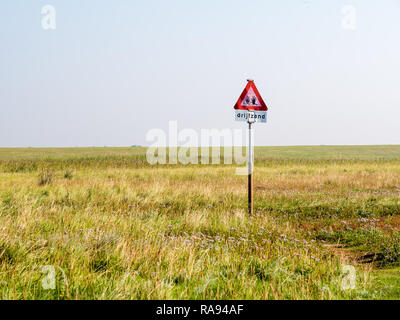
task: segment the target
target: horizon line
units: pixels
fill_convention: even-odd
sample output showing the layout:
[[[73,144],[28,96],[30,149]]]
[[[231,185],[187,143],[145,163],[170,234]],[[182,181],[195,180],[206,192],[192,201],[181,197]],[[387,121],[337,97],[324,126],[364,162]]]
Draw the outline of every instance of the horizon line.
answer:
[[[148,148],[152,146],[132,145],[130,146],[0,146],[0,149],[73,149],[102,148]],[[366,146],[364,147],[391,146],[400,146],[400,142],[399,144],[311,144],[307,145],[303,144],[295,145],[256,145],[253,147],[271,147],[269,148],[278,147],[359,147]],[[187,147],[188,148],[208,148],[243,147],[247,147],[247,145],[239,146],[232,145],[226,146],[177,146],[177,148]],[[153,146],[157,148],[176,148],[176,146],[164,146]]]

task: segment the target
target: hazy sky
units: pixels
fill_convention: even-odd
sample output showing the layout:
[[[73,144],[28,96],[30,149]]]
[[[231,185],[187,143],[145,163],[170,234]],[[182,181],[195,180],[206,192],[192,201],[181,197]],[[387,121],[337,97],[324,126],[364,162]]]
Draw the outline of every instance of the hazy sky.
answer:
[[[253,78],[269,108],[268,124],[256,124],[256,145],[361,144],[400,144],[400,0],[323,1],[282,0],[278,1],[194,0],[123,1],[77,0],[0,0],[0,146],[126,146],[134,144],[146,145],[146,133],[153,128],[168,129],[168,120],[177,120],[179,129],[190,128],[246,128],[246,123],[234,121],[233,107],[249,77]],[[56,8],[56,30],[42,29],[42,7],[48,4]],[[342,8],[347,5],[355,6],[355,29],[348,29]]]

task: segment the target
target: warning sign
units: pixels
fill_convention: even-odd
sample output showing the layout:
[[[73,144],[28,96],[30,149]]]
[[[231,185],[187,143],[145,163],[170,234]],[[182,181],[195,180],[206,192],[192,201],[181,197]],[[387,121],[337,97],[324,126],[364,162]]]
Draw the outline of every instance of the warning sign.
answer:
[[[239,110],[244,110],[263,111],[267,111],[268,109],[266,105],[258,91],[254,83],[254,81],[249,80],[247,85],[246,87],[239,98],[234,108],[234,109]]]
[[[234,107],[235,111],[235,121],[247,121],[252,120],[253,122],[257,122],[266,123],[267,119],[267,111],[268,109],[266,105],[252,80],[248,80],[248,84],[242,93]]]

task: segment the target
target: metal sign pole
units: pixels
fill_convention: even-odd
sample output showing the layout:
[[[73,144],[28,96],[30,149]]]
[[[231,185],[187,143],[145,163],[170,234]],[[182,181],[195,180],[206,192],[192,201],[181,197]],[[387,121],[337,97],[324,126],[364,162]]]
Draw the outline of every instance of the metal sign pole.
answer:
[[[252,123],[250,119],[249,119],[248,123],[249,127],[247,128],[249,128],[248,133],[249,131],[249,147],[248,172],[248,206],[249,216],[253,215],[253,148],[253,138]]]
[[[248,154],[248,211],[250,216],[253,215],[253,179],[254,159],[254,155],[253,144],[254,146],[252,124],[256,122],[265,123],[267,122],[267,113],[268,109],[252,79],[247,79],[248,83],[242,93],[234,107],[235,111],[235,121],[247,121],[248,125],[249,141],[248,145],[249,149]]]

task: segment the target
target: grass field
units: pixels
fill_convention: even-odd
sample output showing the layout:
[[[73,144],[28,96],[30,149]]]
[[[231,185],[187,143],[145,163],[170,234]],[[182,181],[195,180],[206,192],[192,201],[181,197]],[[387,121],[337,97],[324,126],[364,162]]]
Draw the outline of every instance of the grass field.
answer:
[[[235,165],[148,165],[144,148],[24,148],[0,148],[0,298],[5,299],[400,299],[400,146],[319,146],[315,147],[256,147],[255,192],[255,216],[247,216],[247,176],[235,175]],[[349,266],[355,267],[355,284],[350,279]]]

